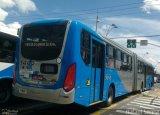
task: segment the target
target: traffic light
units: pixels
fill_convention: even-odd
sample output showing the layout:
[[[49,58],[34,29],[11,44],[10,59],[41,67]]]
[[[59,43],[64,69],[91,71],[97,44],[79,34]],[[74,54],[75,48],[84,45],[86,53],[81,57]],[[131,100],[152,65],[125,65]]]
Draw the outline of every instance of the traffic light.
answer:
[[[128,39],[127,42],[127,48],[131,48],[132,46],[132,40]]]
[[[132,48],[136,48],[136,39],[133,39],[132,42]]]
[[[127,39],[127,48],[136,48],[136,39]]]

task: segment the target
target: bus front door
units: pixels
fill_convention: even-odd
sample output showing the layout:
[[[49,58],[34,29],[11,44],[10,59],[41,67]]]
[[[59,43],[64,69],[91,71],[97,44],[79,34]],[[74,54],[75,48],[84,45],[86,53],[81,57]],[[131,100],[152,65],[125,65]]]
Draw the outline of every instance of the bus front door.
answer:
[[[90,99],[91,103],[96,102],[101,100],[103,95],[103,89],[104,73],[104,68],[103,70],[104,66],[104,45],[94,40],[92,40],[92,71],[91,86],[91,97]]]

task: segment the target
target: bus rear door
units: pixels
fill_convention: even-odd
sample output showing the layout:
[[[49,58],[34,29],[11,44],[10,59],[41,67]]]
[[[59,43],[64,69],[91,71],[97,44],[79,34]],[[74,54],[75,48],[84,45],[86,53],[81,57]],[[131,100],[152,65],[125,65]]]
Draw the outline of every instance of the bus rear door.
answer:
[[[92,69],[91,84],[91,97],[90,99],[91,103],[96,102],[101,100],[103,95],[103,89],[104,73],[104,50],[105,46],[104,45],[100,43],[95,40],[92,40]]]

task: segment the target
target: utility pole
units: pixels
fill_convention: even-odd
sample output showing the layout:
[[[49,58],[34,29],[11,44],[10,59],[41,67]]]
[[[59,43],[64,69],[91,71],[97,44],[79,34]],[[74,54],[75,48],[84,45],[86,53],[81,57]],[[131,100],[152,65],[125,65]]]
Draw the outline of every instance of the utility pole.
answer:
[[[97,8],[97,12],[96,23],[96,33],[97,31],[99,19],[98,21],[99,18],[98,15],[98,10]]]
[[[98,20],[98,16],[97,14],[96,21],[96,32],[97,32]]]

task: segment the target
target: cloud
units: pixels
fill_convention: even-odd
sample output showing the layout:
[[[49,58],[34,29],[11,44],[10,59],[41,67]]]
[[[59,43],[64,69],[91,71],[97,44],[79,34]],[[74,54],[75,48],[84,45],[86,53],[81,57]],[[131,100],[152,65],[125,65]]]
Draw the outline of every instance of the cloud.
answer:
[[[17,22],[12,22],[14,23],[8,24],[9,29],[10,28],[17,29],[21,27],[21,24]]]
[[[0,20],[1,22],[3,18],[3,21],[8,14],[6,10],[3,9],[7,8],[11,8],[16,7],[20,10],[20,12],[24,13],[28,13],[30,11],[36,11],[37,9],[35,3],[31,0],[0,0]]]
[[[10,34],[15,35],[17,35],[17,29],[21,27],[21,24],[18,22],[14,22],[9,24],[5,24],[4,22],[7,16],[8,16],[8,12],[12,12],[13,14],[14,10],[9,11],[11,10],[7,8],[12,8],[16,7],[23,13],[28,13],[30,11],[36,11],[37,8],[36,7],[35,3],[31,0],[0,0],[0,31]]]
[[[4,21],[7,16],[8,16],[8,13],[4,10],[0,8],[0,21]]]
[[[0,0],[0,8],[5,8],[9,7],[9,8],[14,6],[15,4],[16,3],[12,0]]]
[[[156,11],[160,12],[160,0],[151,0],[153,1],[149,0],[144,0],[144,2],[143,0],[144,4],[142,8],[145,12],[150,13],[152,12],[150,11]]]
[[[27,13],[31,11],[36,11],[37,9],[35,3],[31,0],[0,0],[0,21],[5,21],[5,20],[8,15],[9,9],[4,9],[7,8],[11,8],[16,7],[21,11],[19,12],[26,13]],[[12,12],[16,12],[14,11],[12,10]]]
[[[6,24],[2,22],[0,22],[0,31],[6,33],[11,34],[17,36],[17,31],[19,27],[20,29],[21,25],[21,24],[17,22],[14,22],[10,24]]]
[[[36,7],[35,3],[31,0],[14,0],[17,6],[22,13],[28,13],[30,11],[36,11],[37,8]]]
[[[108,35],[108,37],[113,36],[111,37],[116,36],[117,36],[124,33],[127,34],[144,35],[152,35],[159,34],[160,28],[160,22],[159,20],[147,19],[141,18],[125,17],[113,17],[109,18],[105,18],[102,20],[101,25],[99,22],[99,28],[102,34],[106,33],[107,29],[103,27],[105,27],[105,25],[107,25],[116,24],[118,28],[112,29]],[[155,40],[160,41],[160,39],[156,38],[155,39]],[[105,24],[103,23],[102,22],[105,22]]]

